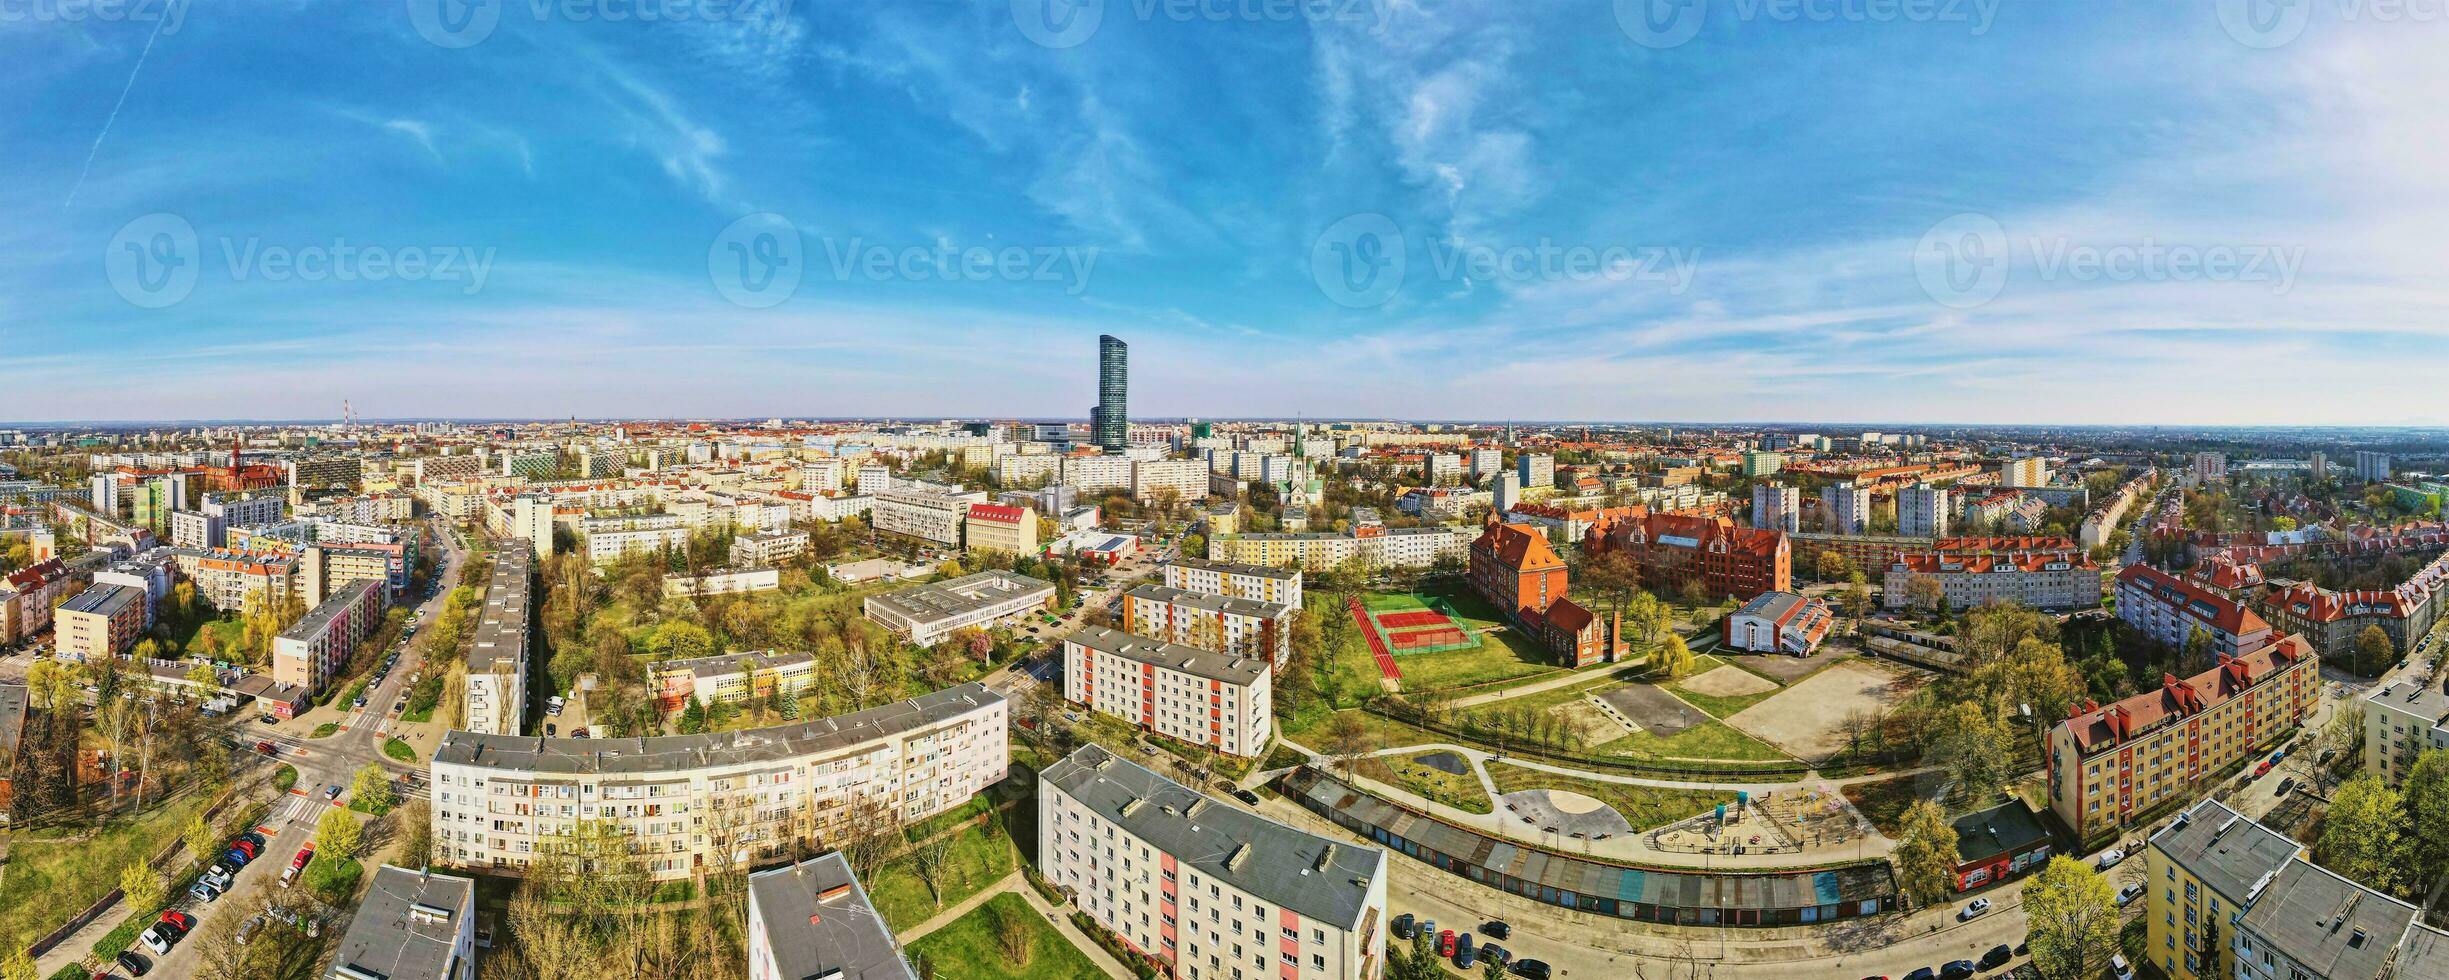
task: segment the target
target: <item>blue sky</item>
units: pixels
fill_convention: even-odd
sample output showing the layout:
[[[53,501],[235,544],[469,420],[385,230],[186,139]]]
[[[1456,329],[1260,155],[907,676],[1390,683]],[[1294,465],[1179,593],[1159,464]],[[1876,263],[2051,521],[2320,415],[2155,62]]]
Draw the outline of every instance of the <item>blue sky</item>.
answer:
[[[680,15],[641,21],[639,0],[197,0],[67,20],[46,3],[0,5],[0,154],[0,419],[335,416],[344,397],[366,416],[1084,415],[1099,332],[1132,342],[1134,414],[1726,420],[2449,424],[2443,244],[2449,23],[2335,0],[2155,2],[2071,0],[1575,0],[1568,2],[1029,0],[648,5]]]

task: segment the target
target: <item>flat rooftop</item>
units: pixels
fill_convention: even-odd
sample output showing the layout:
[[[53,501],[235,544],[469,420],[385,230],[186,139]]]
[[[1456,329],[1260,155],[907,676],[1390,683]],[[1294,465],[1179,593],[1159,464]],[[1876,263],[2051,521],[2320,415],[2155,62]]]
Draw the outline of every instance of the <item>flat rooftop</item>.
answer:
[[[1287,581],[1298,580],[1303,576],[1299,570],[1290,570],[1243,563],[1190,558],[1182,558],[1168,564],[1191,569],[1205,570],[1228,574],[1261,577]]]
[[[1371,881],[1386,873],[1384,849],[1341,843],[1274,821],[1242,807],[1217,801],[1092,744],[1042,771],[1041,784],[1058,790],[1189,869],[1230,884],[1253,896],[1312,918],[1352,928],[1361,924]]]
[[[530,628],[533,563],[532,547],[526,540],[513,540],[494,555],[492,568],[468,655],[468,666],[470,673],[491,673],[500,665],[524,666]]]
[[[1272,619],[1290,611],[1291,606],[1229,596],[1196,592],[1155,584],[1142,584],[1125,594],[1131,598],[1190,606],[1214,612],[1266,619]]]
[[[388,980],[448,980],[455,977],[455,945],[460,927],[474,928],[463,919],[474,914],[472,879],[383,865],[375,873],[370,886],[337,949],[330,978],[382,977]]]
[[[903,956],[898,943],[841,854],[837,852],[796,864],[751,874],[748,881],[752,901],[781,976],[805,978],[830,977],[839,980],[916,980],[916,974]]]
[[[841,750],[933,726],[1006,700],[980,683],[971,682],[906,701],[831,718],[741,732],[618,739],[544,738],[448,731],[434,754],[434,763],[571,775],[651,775],[706,767],[783,760]]]
[[[2297,841],[2262,826],[2216,800],[2206,799],[2195,804],[2150,839],[2149,846],[2158,849],[2234,905],[2241,905],[2260,883],[2277,872],[2303,848]]]
[[[308,640],[322,634],[342,612],[364,601],[367,593],[384,587],[385,583],[370,579],[358,579],[346,584],[330,598],[311,609],[288,629],[281,634],[281,639]]]
[[[1065,639],[1099,653],[1239,686],[1249,685],[1270,672],[1270,661],[1264,658],[1238,656],[1139,636],[1104,627],[1085,626]]]
[[[126,586],[94,586],[82,591],[59,607],[58,612],[92,613],[109,617],[116,616],[130,604],[141,601],[145,596],[144,590]]]
[[[948,580],[870,597],[866,601],[915,622],[931,622],[968,615],[1033,594],[1052,595],[1054,587],[1051,583],[1007,571],[991,570]]]
[[[2327,980],[2372,980],[2382,975],[2397,944],[2417,915],[2413,906],[2394,900],[2300,859],[2290,861],[2264,889],[2240,920],[2240,925],[2259,934],[2271,948]]]

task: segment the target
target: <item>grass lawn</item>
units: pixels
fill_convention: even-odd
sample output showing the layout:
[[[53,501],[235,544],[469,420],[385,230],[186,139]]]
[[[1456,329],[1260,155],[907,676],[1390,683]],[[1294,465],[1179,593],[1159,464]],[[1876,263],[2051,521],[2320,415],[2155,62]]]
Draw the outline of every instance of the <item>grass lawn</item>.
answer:
[[[944,893],[935,895],[916,871],[915,859],[906,855],[884,864],[868,877],[867,885],[872,901],[894,931],[910,928],[1011,873],[1017,866],[1018,855],[1010,840],[998,827],[992,833],[986,828],[966,830],[956,836],[939,883]]]
[[[339,725],[335,723],[322,723],[309,733],[308,737],[320,739],[329,737],[339,731]]]
[[[382,750],[386,756],[398,761],[413,763],[419,761],[415,750],[407,743],[397,737],[387,738],[383,744]]]
[[[1791,758],[1774,747],[1723,723],[1712,721],[1663,738],[1647,732],[1638,732],[1605,743],[1591,750],[1596,754],[1609,756],[1768,762],[1786,762]]]
[[[1307,724],[1297,730],[1288,728],[1282,735],[1314,751],[1324,752],[1327,732],[1335,715],[1349,715],[1361,720],[1364,744],[1372,751],[1412,745],[1435,743],[1455,743],[1467,741],[1439,734],[1359,709],[1348,709],[1340,712],[1317,712],[1300,719]]]
[[[1489,774],[1502,794],[1533,789],[1567,790],[1600,800],[1624,816],[1637,831],[1646,831],[1707,812],[1720,803],[1734,803],[1734,792],[1650,787],[1584,779],[1494,762],[1488,766]]]
[[[1430,653],[1395,654],[1405,688],[1412,690],[1453,688],[1500,682],[1555,670],[1557,666],[1551,653],[1511,627],[1497,634],[1481,634],[1478,647]],[[1457,585],[1426,586],[1420,593],[1364,593],[1362,605],[1373,612],[1431,608],[1414,596],[1440,599],[1450,610],[1457,625],[1470,632],[1508,624],[1494,607],[1466,587]],[[1358,656],[1368,679],[1379,677],[1364,645]]]
[[[166,841],[176,839],[189,818],[206,802],[202,794],[194,794],[131,820],[117,821],[93,837],[81,840],[48,830],[18,832],[13,843],[6,875],[0,878],[0,948],[20,950],[117,886],[120,873],[126,865],[141,860]]]
[[[909,945],[912,960],[926,962],[928,975],[955,980],[1002,977],[1018,980],[1068,980],[1101,976],[1093,962],[1041,916],[1017,893],[1000,894],[960,918]],[[1017,961],[1007,956],[995,926],[998,921],[1025,923],[1026,955]]]
[[[1730,665],[1728,661],[1715,657],[1696,658],[1696,668],[1682,681],[1668,685],[1668,689],[1676,696],[1718,719],[1725,719],[1782,691],[1782,686],[1754,694],[1729,696],[1712,695],[1689,689],[1686,684],[1691,678],[1723,666]],[[1746,670],[1745,674],[1775,683],[1774,679]]]
[[[1451,774],[1415,761],[1421,756],[1435,753],[1425,752],[1407,757],[1374,757],[1364,760],[1357,768],[1357,774],[1404,789],[1429,799],[1472,813],[1490,813],[1492,805],[1475,776],[1469,773]]]

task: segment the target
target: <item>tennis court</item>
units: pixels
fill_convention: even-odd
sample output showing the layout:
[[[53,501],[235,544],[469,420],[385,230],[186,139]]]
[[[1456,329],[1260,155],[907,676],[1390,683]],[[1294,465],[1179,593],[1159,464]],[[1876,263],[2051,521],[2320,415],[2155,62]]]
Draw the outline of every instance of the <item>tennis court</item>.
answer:
[[[1481,642],[1477,633],[1462,626],[1457,615],[1443,597],[1432,597],[1411,593],[1371,594],[1365,600],[1364,625],[1383,648],[1397,655],[1435,653],[1476,648]]]

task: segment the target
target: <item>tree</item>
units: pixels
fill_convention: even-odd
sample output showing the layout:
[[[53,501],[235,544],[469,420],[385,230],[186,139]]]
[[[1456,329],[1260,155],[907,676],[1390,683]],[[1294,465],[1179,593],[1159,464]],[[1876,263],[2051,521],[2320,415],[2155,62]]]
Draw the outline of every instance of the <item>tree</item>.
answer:
[[[380,764],[368,763],[354,773],[350,789],[352,804],[372,813],[385,813],[397,803],[396,795],[387,771]]]
[[[1918,615],[1927,616],[1932,614],[1945,602],[1944,587],[1935,576],[1917,575],[1909,576],[1906,585],[1906,602]]]
[[[1852,569],[1850,560],[1840,552],[1832,549],[1822,551],[1815,562],[1818,578],[1824,582],[1834,582],[1845,578]]]
[[[2357,672],[2364,675],[2370,675],[2378,672],[2382,665],[2390,663],[2396,656],[2395,647],[2385,630],[2377,624],[2368,626],[2358,634],[2355,644]]]
[[[1004,960],[1017,967],[1026,966],[1032,958],[1033,948],[1031,924],[1026,915],[1013,909],[1009,904],[989,901],[982,909],[987,913],[989,930]]]
[[[21,948],[10,955],[4,962],[0,962],[0,978],[7,980],[40,980],[37,964],[29,949]]]
[[[2027,939],[2036,970],[2050,980],[2074,980],[2095,975],[2117,949],[2119,922],[2111,884],[2085,863],[2058,855],[2024,889],[2023,898],[2027,920]]]
[[[1856,571],[1849,576],[1849,584],[1841,596],[1841,601],[1847,615],[1858,618],[1868,615],[1872,606],[1872,596],[1862,572]]]
[[[1953,774],[1970,798],[1983,801],[1995,793],[2006,776],[2012,741],[2010,732],[1991,707],[1971,700],[1958,700],[1936,713],[1929,728],[1924,753],[1926,763],[1942,767]]]
[[[1688,675],[1695,668],[1695,659],[1685,640],[1679,635],[1669,634],[1653,654],[1652,664],[1654,675],[1665,681],[1672,681]]]
[[[319,856],[327,854],[334,860],[355,856],[363,841],[363,827],[352,813],[343,809],[333,808],[326,810],[317,822],[315,837]]]
[[[190,818],[180,836],[191,858],[200,864],[210,862],[220,854],[220,836],[200,811]]]
[[[2408,831],[2410,879],[2417,881],[2436,881],[2449,871],[2449,750],[2433,749],[2420,754],[2403,783],[2401,793]]]
[[[1625,613],[1625,629],[1644,644],[1655,644],[1667,628],[1670,620],[1670,611],[1657,597],[1645,591],[1637,592],[1629,599]]]
[[[125,866],[119,878],[123,900],[134,915],[141,917],[150,915],[162,906],[167,897],[166,887],[160,877],[141,859]]]
[[[1933,907],[1945,901],[1953,885],[1953,873],[1958,857],[1957,845],[1958,835],[1938,805],[1930,800],[1916,801],[1905,813],[1893,858],[1901,885],[1914,902],[1925,907]]]
[[[218,674],[212,664],[200,661],[191,665],[185,675],[186,680],[199,686],[210,688],[218,685]]]
[[[2380,891],[2399,893],[2405,881],[2407,846],[2402,836],[2404,818],[2399,794],[2385,786],[2376,775],[2366,770],[2345,782],[2335,793],[2313,852],[2316,862],[2345,877]]]
[[[1331,719],[1326,735],[1326,751],[1347,775],[1351,774],[1366,753],[1368,744],[1366,729],[1360,718],[1354,712],[1339,712]]]

